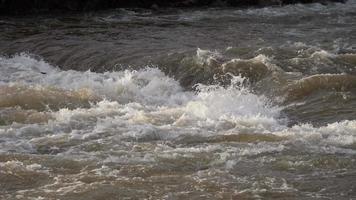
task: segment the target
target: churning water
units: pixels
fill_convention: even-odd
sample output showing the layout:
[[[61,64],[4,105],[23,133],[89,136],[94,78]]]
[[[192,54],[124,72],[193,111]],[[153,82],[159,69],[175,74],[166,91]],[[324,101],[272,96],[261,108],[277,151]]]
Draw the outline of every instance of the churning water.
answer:
[[[247,9],[214,8],[186,10],[171,9],[159,11],[121,9],[94,13],[0,18],[0,199],[61,199],[66,200],[117,199],[356,199],[356,2],[351,0],[345,4],[317,4]]]

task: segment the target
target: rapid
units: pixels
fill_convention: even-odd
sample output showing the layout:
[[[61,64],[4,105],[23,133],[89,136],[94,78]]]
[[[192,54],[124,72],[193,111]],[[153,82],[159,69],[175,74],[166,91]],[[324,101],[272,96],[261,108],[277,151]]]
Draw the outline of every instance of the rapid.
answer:
[[[118,199],[356,199],[356,0],[350,0],[346,3],[296,5],[260,8],[222,8],[149,10],[143,9],[120,9],[96,12],[14,17],[0,17],[0,199],[61,199],[65,200]]]

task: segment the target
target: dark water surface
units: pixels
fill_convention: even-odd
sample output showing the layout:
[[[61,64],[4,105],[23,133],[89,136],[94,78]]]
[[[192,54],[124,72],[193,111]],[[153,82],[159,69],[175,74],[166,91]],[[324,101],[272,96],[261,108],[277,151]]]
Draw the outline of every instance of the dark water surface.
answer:
[[[216,8],[154,11],[139,9],[122,9],[92,13],[14,17],[0,17],[0,199],[172,199],[356,199],[356,1],[351,0],[344,4],[317,4],[247,9]]]

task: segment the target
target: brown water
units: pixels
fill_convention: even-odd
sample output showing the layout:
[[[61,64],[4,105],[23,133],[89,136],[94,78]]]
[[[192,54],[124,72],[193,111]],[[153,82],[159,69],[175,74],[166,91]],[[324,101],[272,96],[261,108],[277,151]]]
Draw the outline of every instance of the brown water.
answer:
[[[84,199],[337,199],[356,199],[356,2],[351,0],[347,3],[324,5],[317,4],[245,9],[212,8],[185,10],[172,9],[156,11],[136,9],[120,9],[95,13],[14,17],[0,17],[0,199]]]

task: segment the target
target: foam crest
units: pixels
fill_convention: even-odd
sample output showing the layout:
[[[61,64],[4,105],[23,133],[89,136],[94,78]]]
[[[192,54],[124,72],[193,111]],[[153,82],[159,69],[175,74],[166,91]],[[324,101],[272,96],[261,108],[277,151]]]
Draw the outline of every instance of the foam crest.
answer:
[[[137,71],[128,71],[97,73],[89,71],[83,72],[75,71],[71,70],[67,71],[62,71],[50,65],[42,60],[37,60],[25,54],[21,54],[10,58],[0,58],[0,66],[3,72],[0,77],[0,83],[3,85],[11,85],[15,84],[24,86],[24,87],[40,85],[43,87],[55,87],[64,90],[70,90],[79,91],[86,90],[103,99],[107,99],[117,101],[121,103],[138,102],[146,104],[166,105],[167,104],[182,104],[191,95],[183,91],[178,82],[168,77],[158,69],[152,68],[148,68]]]
[[[197,60],[200,65],[206,65],[204,64],[210,65],[218,61],[216,60],[222,59],[222,55],[217,51],[204,50],[199,48],[198,48],[196,52],[196,56]]]
[[[168,104],[158,105],[144,104],[137,102],[130,103],[123,105],[116,102],[108,101],[102,101],[88,109],[79,108],[75,110],[62,109],[56,113],[55,118],[63,122],[70,123],[71,119],[83,118],[86,122],[90,116],[101,116],[105,118],[97,122],[99,132],[119,128],[114,124],[129,124],[134,129],[128,132],[125,136],[138,137],[151,134],[155,135],[159,134],[155,127],[153,132],[147,133],[139,130],[147,130],[153,127],[168,126],[165,128],[174,129],[176,137],[181,132],[175,128],[187,128],[191,134],[197,127],[219,129],[230,129],[236,127],[240,129],[248,128],[254,132],[270,130],[280,127],[278,119],[280,109],[270,104],[267,98],[251,93],[245,85],[245,79],[239,76],[232,78],[232,83],[229,87],[224,87],[217,85],[197,85],[197,91],[195,95],[190,92],[182,94],[186,96],[184,104]],[[164,135],[160,135],[159,138],[167,138],[168,132]]]
[[[227,87],[223,87],[218,85],[205,85],[199,84],[195,87],[198,90],[196,98],[188,103],[185,109],[188,112],[199,118],[216,121],[225,120],[240,124],[238,126],[262,126],[266,128],[269,126],[279,126],[277,121],[280,109],[277,107],[271,105],[266,97],[253,94],[246,85],[246,79],[239,76],[233,76],[232,78],[231,85]]]

